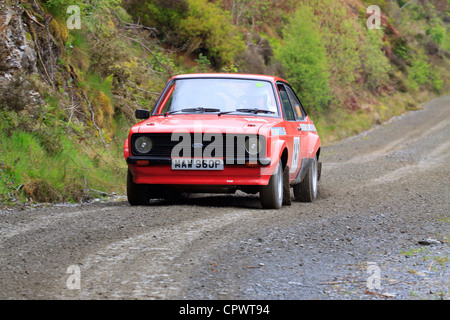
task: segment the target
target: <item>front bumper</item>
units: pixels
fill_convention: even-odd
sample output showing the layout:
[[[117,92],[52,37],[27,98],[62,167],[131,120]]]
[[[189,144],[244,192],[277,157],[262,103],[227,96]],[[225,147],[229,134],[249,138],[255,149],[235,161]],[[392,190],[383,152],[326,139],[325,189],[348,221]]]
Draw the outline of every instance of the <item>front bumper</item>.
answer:
[[[225,164],[224,169],[219,171],[209,170],[172,170],[171,163],[171,158],[136,156],[131,156],[127,158],[128,166],[132,174],[134,182],[137,184],[177,185],[221,185],[226,186],[255,185],[268,185],[273,169],[269,158],[259,159],[257,164],[242,165],[238,164]]]

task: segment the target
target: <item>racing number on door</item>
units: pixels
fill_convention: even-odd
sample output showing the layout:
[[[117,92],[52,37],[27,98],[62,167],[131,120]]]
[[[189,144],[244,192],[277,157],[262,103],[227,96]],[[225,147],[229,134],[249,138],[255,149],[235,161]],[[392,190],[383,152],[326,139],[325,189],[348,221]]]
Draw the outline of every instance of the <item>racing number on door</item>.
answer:
[[[297,169],[299,164],[300,150],[300,137],[294,137],[293,150],[293,156],[291,169],[291,173],[295,173]]]

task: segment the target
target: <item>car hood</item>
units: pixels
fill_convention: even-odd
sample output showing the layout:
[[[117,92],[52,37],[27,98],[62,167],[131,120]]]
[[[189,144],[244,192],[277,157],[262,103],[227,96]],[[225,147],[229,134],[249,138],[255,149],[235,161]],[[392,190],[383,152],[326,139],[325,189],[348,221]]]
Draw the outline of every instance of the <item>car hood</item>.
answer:
[[[174,131],[181,132],[199,132],[222,133],[234,133],[257,134],[264,134],[260,132],[262,128],[269,128],[281,122],[281,119],[277,118],[254,116],[234,116],[224,115],[220,116],[216,115],[172,115],[167,117],[161,116],[153,117],[136,125],[139,133],[173,133]]]

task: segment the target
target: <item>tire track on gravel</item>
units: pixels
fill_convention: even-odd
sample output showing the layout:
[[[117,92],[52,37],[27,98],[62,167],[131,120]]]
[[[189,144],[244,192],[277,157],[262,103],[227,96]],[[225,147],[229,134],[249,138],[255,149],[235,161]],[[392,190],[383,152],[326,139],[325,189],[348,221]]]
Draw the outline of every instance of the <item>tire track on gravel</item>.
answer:
[[[406,176],[433,169],[433,167],[436,167],[446,163],[450,165],[450,135],[449,137],[449,141],[435,148],[428,154],[422,157],[422,159],[417,163],[404,166],[373,179],[364,186],[371,187],[376,185],[383,184],[388,182],[392,182]]]
[[[0,223],[0,239],[5,240],[11,238],[20,234],[34,231],[38,229],[42,229],[59,222],[63,219],[74,219],[83,215],[90,214],[97,214],[100,212],[105,212],[114,210],[118,209],[114,207],[105,207],[91,210],[82,210],[71,212],[66,212],[62,213],[58,212],[52,212],[48,215],[42,216],[38,216],[30,221],[20,221],[16,224],[12,224],[7,222]]]
[[[218,215],[210,216],[189,222],[165,227],[159,227],[143,234],[136,235],[111,244],[86,257],[81,264],[81,270],[83,282],[78,298],[85,299],[105,298],[118,299],[170,299],[178,297],[185,287],[192,270],[204,261],[213,249],[224,244],[226,236],[220,230],[234,224],[250,224],[267,216],[260,212],[254,213],[249,210],[234,210]],[[63,298],[68,291],[64,290],[61,294]],[[201,244],[197,242],[204,242],[204,248]]]

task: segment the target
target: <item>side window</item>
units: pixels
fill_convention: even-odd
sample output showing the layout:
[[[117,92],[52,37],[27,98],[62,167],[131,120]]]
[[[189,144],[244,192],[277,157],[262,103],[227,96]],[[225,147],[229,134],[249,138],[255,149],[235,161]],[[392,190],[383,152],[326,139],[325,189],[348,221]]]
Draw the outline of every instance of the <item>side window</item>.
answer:
[[[301,103],[294,92],[290,87],[286,87],[289,98],[290,101],[293,108],[294,113],[297,120],[304,119],[302,118],[306,117],[306,113],[303,108]]]
[[[290,100],[288,94],[284,85],[280,84],[277,85],[282,104],[283,112],[285,120],[291,121],[295,121],[295,117]]]

